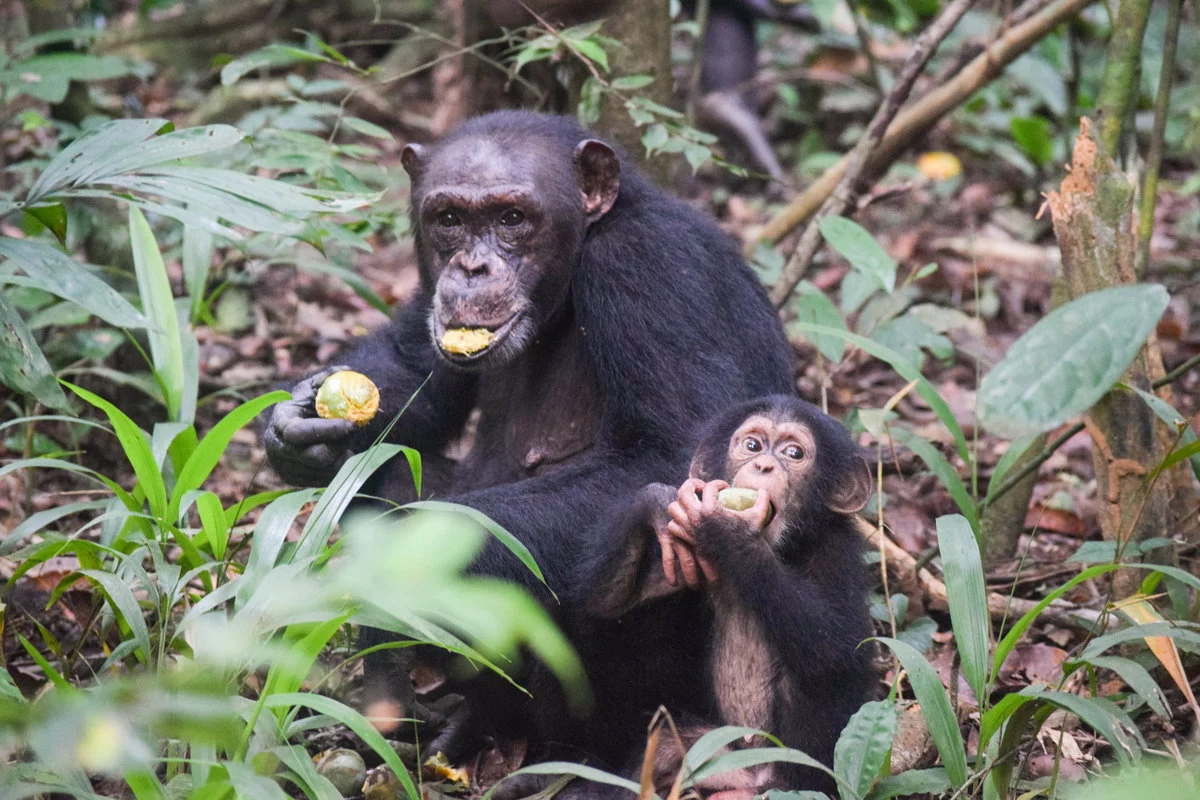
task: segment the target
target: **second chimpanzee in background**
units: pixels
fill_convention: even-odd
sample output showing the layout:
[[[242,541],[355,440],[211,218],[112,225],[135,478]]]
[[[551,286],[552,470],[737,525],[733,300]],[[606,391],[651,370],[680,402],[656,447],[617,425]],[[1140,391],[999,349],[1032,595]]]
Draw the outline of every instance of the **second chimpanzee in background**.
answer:
[[[644,661],[639,680],[679,690],[664,690],[663,703],[682,720],[685,747],[718,724],[746,726],[766,731],[825,764],[831,764],[835,742],[849,718],[869,696],[871,658],[860,644],[871,634],[867,610],[868,577],[852,515],[864,506],[872,489],[865,455],[837,421],[796,397],[777,395],[738,404],[712,421],[692,460],[691,476],[677,491],[660,483],[647,486],[613,529],[606,560],[597,563],[589,612],[605,618],[657,612],[672,614],[671,630],[689,629],[690,636],[648,643],[674,677],[649,675]],[[836,789],[831,779],[819,771],[790,764],[770,764],[714,775],[702,788],[712,791],[738,790],[753,794],[773,789]],[[671,541],[691,541],[708,583],[704,593],[711,611],[679,603],[677,580]],[[704,641],[708,647],[707,697],[689,696],[691,653],[662,653],[675,641]],[[668,791],[683,755],[666,736],[656,766],[659,791]],[[718,492],[730,486],[758,490],[754,506],[740,512],[720,505]]]

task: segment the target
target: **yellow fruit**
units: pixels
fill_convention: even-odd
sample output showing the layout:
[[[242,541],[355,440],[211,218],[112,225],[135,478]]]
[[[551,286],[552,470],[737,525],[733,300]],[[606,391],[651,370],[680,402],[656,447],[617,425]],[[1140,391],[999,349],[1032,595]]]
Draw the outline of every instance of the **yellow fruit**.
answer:
[[[319,417],[329,419],[346,419],[359,426],[367,425],[375,416],[379,407],[380,396],[377,387],[368,377],[360,373],[344,370],[332,374],[323,382],[317,394],[315,407]]]
[[[493,331],[483,328],[458,328],[446,330],[442,338],[442,348],[447,352],[464,355],[469,355],[480,351],[486,348],[494,337]]]
[[[737,511],[747,510],[755,504],[757,497],[757,490],[745,488],[726,488],[718,492],[717,499],[719,504],[726,508]]]
[[[948,180],[962,174],[962,165],[958,158],[951,153],[935,151],[926,153],[919,157],[916,164],[918,170],[926,177],[933,180]]]

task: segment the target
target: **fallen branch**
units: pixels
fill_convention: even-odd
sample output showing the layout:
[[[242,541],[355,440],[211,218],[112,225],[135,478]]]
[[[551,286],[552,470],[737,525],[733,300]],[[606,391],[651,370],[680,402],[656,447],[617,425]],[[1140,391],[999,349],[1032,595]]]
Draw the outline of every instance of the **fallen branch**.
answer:
[[[849,155],[845,171],[832,195],[824,203],[818,216],[806,230],[771,293],[771,300],[778,308],[784,304],[803,276],[822,241],[817,225],[818,219],[830,216],[840,216],[857,200],[859,180],[869,160],[901,107],[908,98],[913,86],[928,60],[939,45],[970,7],[975,0],[953,0],[917,39],[900,73],[884,101],[869,124],[866,132]]]
[[[949,610],[946,584],[933,575],[927,568],[918,568],[916,559],[885,535],[880,535],[879,529],[860,518],[856,518],[856,525],[861,535],[874,547],[881,550],[890,565],[901,575],[901,579],[916,580],[932,605],[940,610]],[[1100,610],[1076,606],[1056,599],[1038,615],[1040,619],[1062,627],[1073,627],[1090,631],[1094,629],[1101,616]],[[989,591],[987,595],[987,603],[990,615],[995,620],[1015,621],[1038,606],[1038,601],[1012,597]]]
[[[919,134],[930,128],[1005,69],[1010,63],[1030,49],[1052,29],[1091,4],[1096,0],[1061,0],[1024,22],[1011,27],[953,78],[915,102],[896,116],[866,167],[866,174],[875,174],[892,162]],[[774,244],[810,217],[835,190],[849,166],[849,156],[844,156],[767,223],[758,239]],[[748,255],[758,242],[750,242],[747,247]]]

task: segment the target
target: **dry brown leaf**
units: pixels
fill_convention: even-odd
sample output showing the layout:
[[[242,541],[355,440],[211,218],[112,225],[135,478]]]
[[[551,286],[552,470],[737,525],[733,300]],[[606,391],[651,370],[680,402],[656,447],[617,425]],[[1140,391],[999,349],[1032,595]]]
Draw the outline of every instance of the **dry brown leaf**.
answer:
[[[1200,709],[1183,668],[1179,654],[1173,639],[1165,636],[1146,636],[1145,640],[1150,649],[1167,670],[1173,680],[1183,693],[1198,722],[1200,722]],[[1139,594],[1120,602],[1117,606],[1136,623],[1146,624],[1166,621],[1153,606],[1145,595]]]

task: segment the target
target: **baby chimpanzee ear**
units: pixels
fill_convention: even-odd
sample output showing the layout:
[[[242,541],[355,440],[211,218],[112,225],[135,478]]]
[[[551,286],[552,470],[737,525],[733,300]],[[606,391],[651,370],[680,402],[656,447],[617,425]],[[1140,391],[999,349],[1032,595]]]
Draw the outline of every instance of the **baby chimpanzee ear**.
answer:
[[[573,158],[579,183],[586,220],[589,226],[605,215],[612,207],[617,197],[620,183],[620,162],[615,152],[605,143],[590,138],[581,142],[576,146]]]
[[[858,512],[865,506],[874,489],[874,483],[866,458],[853,457],[852,465],[829,499],[827,504],[830,509],[836,512],[849,514]]]
[[[425,152],[425,148],[418,144],[408,144],[403,149],[401,155],[401,164],[411,178],[416,178],[424,159]]]

